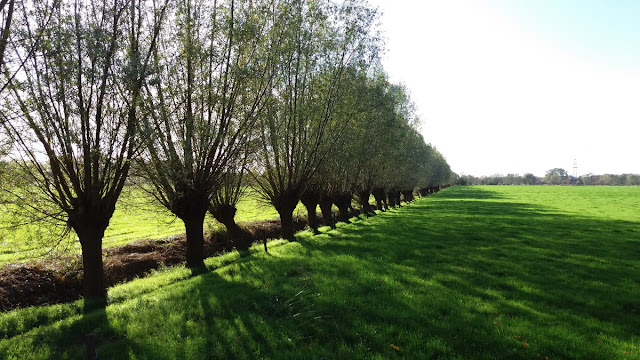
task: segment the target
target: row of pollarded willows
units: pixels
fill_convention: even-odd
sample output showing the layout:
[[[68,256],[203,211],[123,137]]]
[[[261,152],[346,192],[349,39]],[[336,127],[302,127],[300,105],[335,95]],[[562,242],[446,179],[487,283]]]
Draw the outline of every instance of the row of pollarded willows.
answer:
[[[81,298],[83,274],[80,255],[70,255],[53,259],[43,259],[22,264],[16,263],[0,267],[0,312],[24,307],[56,304],[74,301]],[[156,240],[143,239],[120,246],[103,250],[105,283],[109,287],[147,275],[156,269],[185,263],[186,238],[184,234]],[[203,255],[207,257],[215,256],[234,250],[248,250],[253,243],[263,242],[266,252],[268,239],[277,239],[281,232],[281,225],[278,219],[251,222],[240,225],[234,223],[238,232],[226,231],[218,231],[208,234],[205,239]],[[370,205],[357,208],[350,207],[337,213],[322,212],[324,225],[335,228],[336,222],[349,222],[351,217],[365,214],[365,216],[377,214],[372,210],[366,210]],[[309,218],[300,217],[294,219],[294,231],[305,229],[307,223],[314,232],[319,231],[315,213]],[[385,197],[378,210],[384,211],[400,206],[400,202],[387,201]],[[438,191],[440,187],[421,189],[414,194],[423,197]],[[401,201],[412,202],[415,195],[404,192]]]
[[[418,122],[406,89],[390,84],[379,65],[380,44],[375,25],[378,14],[365,1],[267,0],[241,1],[116,1],[99,3],[62,1],[17,3],[3,41],[3,75],[1,123],[11,149],[7,152],[30,186],[12,193],[23,201],[23,209],[62,224],[75,232],[81,244],[85,296],[94,300],[86,303],[104,305],[106,298],[101,241],[132,169],[139,169],[147,191],[184,223],[186,235],[186,264],[194,270],[203,267],[203,221],[208,210],[234,233],[233,217],[244,179],[247,175],[263,198],[275,206],[281,218],[283,238],[292,239],[292,212],[299,199],[313,193],[342,205],[355,194],[365,199],[367,193],[385,193],[396,202],[399,192],[449,183],[451,172],[445,160],[417,131]]]

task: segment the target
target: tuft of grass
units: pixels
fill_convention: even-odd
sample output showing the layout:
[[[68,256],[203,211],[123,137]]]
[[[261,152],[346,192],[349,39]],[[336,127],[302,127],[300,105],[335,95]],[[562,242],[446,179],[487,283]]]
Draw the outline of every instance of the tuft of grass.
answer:
[[[297,242],[275,241],[268,255],[256,247],[243,254],[235,252],[205,260],[210,271],[194,277],[186,268],[165,269],[152,276],[115,287],[109,290],[110,305],[104,310],[82,315],[80,303],[18,310],[0,315],[0,359],[34,358],[50,359],[83,358],[82,335],[92,332],[98,335],[99,358],[164,359],[183,358],[269,358],[288,359],[311,358],[408,358],[481,359],[512,358],[640,359],[640,269],[637,264],[640,253],[640,216],[633,209],[640,197],[640,189],[547,187],[454,187],[399,209],[348,224],[338,224],[337,229],[321,228],[318,236],[306,231],[297,234]]]

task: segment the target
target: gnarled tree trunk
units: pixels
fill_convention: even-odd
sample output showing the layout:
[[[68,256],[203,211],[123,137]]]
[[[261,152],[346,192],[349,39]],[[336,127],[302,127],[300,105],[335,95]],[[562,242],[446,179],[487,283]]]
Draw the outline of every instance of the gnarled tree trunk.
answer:
[[[192,269],[204,267],[204,246],[203,225],[205,212],[204,211],[201,215],[194,213],[182,219],[185,225],[186,237],[186,266]]]
[[[404,198],[405,203],[406,202],[410,202],[413,201],[413,191],[411,190],[405,190],[400,192]]]
[[[203,233],[204,229],[204,220],[209,204],[209,200],[205,195],[195,191],[187,191],[179,198],[174,200],[171,211],[184,222],[186,237],[186,266],[192,269],[204,268],[204,237]]]
[[[104,276],[102,253],[102,241],[104,234],[104,230],[97,229],[90,226],[81,226],[82,229],[75,230],[80,240],[82,250],[83,272],[83,281],[85,301],[85,310],[88,311],[106,306],[107,291]]]
[[[363,190],[359,192],[358,193],[358,198],[363,212],[365,216],[368,216],[371,212],[371,214],[375,215],[375,213],[371,207],[369,203],[369,200],[370,194],[369,190]]]
[[[294,235],[293,212],[299,200],[294,191],[289,191],[281,194],[277,197],[273,199],[272,203],[280,215],[281,225],[281,237],[289,241],[294,241],[295,239]]]
[[[400,191],[394,190],[390,190],[387,194],[389,205],[391,207],[395,207],[400,206]]]
[[[396,206],[395,201],[395,199],[392,193],[390,192],[386,194],[388,206],[392,208]]]
[[[334,202],[339,210],[339,221],[346,222],[348,223],[350,217],[349,210],[351,206],[352,193],[343,193],[335,196]]]
[[[333,220],[332,207],[334,200],[327,194],[325,193],[320,196],[319,203],[323,219],[324,226],[329,226],[332,228],[336,228]]]
[[[235,221],[235,215],[237,211],[236,207],[232,205],[227,204],[225,205],[210,205],[209,210],[216,220],[225,226],[231,239],[231,245],[238,250],[247,250],[251,245],[251,234],[239,226]]]
[[[311,190],[307,190],[301,196],[300,200],[303,204],[307,210],[307,219],[309,227],[315,231],[318,227],[317,212],[317,207],[319,203],[319,199],[320,197],[317,191]]]
[[[86,198],[82,199],[75,198],[77,202],[72,210],[68,214],[68,224],[76,233],[80,242],[81,246],[83,266],[83,280],[85,303],[85,311],[89,311],[106,306],[107,291],[104,276],[102,252],[102,243],[105,231],[109,224],[109,220],[115,210],[115,200],[107,199],[102,199],[98,200],[98,204],[91,205],[90,194],[85,193]]]
[[[385,211],[386,199],[386,197],[385,192],[383,188],[377,188],[373,189],[372,193],[376,201],[377,207],[377,209],[381,211]]]

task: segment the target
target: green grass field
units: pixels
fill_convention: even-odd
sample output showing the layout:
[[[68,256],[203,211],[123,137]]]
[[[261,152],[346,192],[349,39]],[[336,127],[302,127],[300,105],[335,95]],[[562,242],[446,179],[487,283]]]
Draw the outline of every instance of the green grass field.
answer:
[[[126,188],[118,202],[116,210],[107,229],[103,243],[103,248],[108,248],[123,245],[141,239],[159,239],[185,233],[183,223],[167,210],[156,202],[153,197],[135,188]],[[37,231],[34,226],[25,226],[7,229],[7,215],[2,216],[5,209],[0,208],[0,265],[31,260],[50,255],[51,251],[51,244],[57,243],[59,237],[46,231]],[[239,203],[236,218],[238,223],[274,219],[278,218],[278,214],[273,206],[260,200],[254,192],[248,191]],[[54,250],[54,254],[69,253],[80,253],[80,247],[79,242],[75,241],[75,235],[71,234]],[[208,213],[205,222],[205,230],[211,231],[224,230],[224,226],[220,224]],[[301,203],[296,210],[296,216],[307,214]]]
[[[323,227],[319,235],[301,232],[296,243],[272,242],[268,256],[257,247],[242,255],[236,252],[205,260],[210,272],[194,277],[184,268],[165,269],[152,276],[109,289],[110,305],[103,311],[82,315],[82,302],[17,310],[0,315],[0,359],[50,359],[83,358],[82,335],[97,332],[100,358],[160,359],[255,358],[288,359],[312,358],[513,359],[640,359],[640,212],[640,187],[494,187],[454,187],[385,214],[340,225],[335,231]]]

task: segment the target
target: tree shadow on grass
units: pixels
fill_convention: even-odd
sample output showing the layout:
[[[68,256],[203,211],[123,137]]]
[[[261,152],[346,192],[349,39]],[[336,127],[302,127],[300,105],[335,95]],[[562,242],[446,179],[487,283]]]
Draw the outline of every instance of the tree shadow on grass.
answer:
[[[47,340],[51,359],[81,353],[80,345],[71,341],[55,344],[70,334],[85,334],[100,326],[105,330],[99,341],[98,355],[105,358],[313,358],[393,357],[422,358],[526,358],[547,357],[604,359],[624,356],[623,344],[637,343],[637,330],[640,326],[640,270],[638,266],[638,223],[609,221],[559,214],[540,206],[488,199],[463,202],[439,198],[437,202],[421,201],[368,221],[359,221],[316,236],[300,236],[297,243],[286,245],[286,252],[273,251],[272,257],[247,256],[214,271],[202,274],[106,309],[105,315],[89,315],[51,327],[50,333],[58,337]]]
[[[463,191],[441,191],[428,197],[434,197],[440,199],[457,199],[476,200],[499,199],[505,198],[504,196],[498,193],[492,191],[477,187],[465,187]]]
[[[481,191],[469,194],[475,198],[470,202],[448,201],[441,197],[436,204],[421,202],[380,219],[371,225],[357,225],[318,247],[311,239],[309,247],[317,247],[315,257],[350,256],[365,260],[366,268],[353,272],[342,270],[354,277],[373,269],[385,269],[379,276],[392,278],[413,296],[440,297],[445,300],[432,305],[444,313],[436,316],[450,319],[451,329],[439,323],[424,323],[425,327],[451,335],[440,337],[440,343],[457,353],[473,357],[475,349],[463,341],[456,340],[456,335],[478,345],[502,348],[507,355],[513,348],[535,350],[543,354],[574,358],[609,358],[618,351],[619,342],[634,343],[638,340],[635,330],[640,327],[640,271],[636,263],[640,250],[638,238],[639,223],[596,219],[564,214],[536,205],[513,202],[480,200],[485,195]],[[496,338],[478,340],[478,334],[493,337],[501,331],[518,332],[498,335],[502,342]],[[425,307],[417,306],[415,311],[435,315]],[[528,338],[528,343],[514,341],[514,336]],[[474,301],[478,306],[463,305]],[[464,329],[464,323],[471,323],[470,328]],[[465,198],[462,193],[453,199]],[[353,296],[360,296],[352,289]]]
[[[324,318],[314,319],[324,313],[314,311],[315,295],[314,286],[308,267],[296,257],[275,255],[259,259],[247,257],[225,267],[186,280],[157,293],[139,298],[117,314],[111,312],[110,319],[117,331],[127,339],[106,344],[99,349],[100,354],[106,358],[130,357],[133,353],[138,358],[161,359],[187,358],[192,359],[271,358],[300,358],[299,354],[306,352],[318,357],[330,357],[332,352],[316,346],[309,347],[309,343],[318,338],[336,340],[335,327]],[[338,348],[339,342],[331,341],[329,348],[333,350]]]
[[[26,344],[25,336],[8,339],[15,344],[5,344],[7,352],[17,348],[30,349],[29,353],[40,359],[85,358],[85,341],[88,334],[96,334],[98,359],[124,359],[134,357],[140,359],[174,359],[178,358],[201,359],[253,358],[262,353],[272,354],[276,352],[272,345],[285,341],[274,325],[278,323],[278,317],[285,315],[284,306],[273,291],[266,291],[231,281],[215,272],[209,272],[118,305],[109,307],[65,320],[38,330],[38,335]]]
[[[138,321],[142,326],[130,327],[126,330],[127,336],[136,340],[125,345],[127,352],[142,358],[155,359],[172,359],[177,358],[208,359],[252,358],[262,352],[271,352],[269,339],[275,331],[270,324],[251,316],[251,309],[270,301],[268,294],[261,293],[254,288],[229,282],[214,271],[189,280],[187,284],[181,284],[182,290],[163,295],[153,300]],[[117,355],[122,349],[122,343],[108,348],[101,349],[106,356]],[[174,308],[177,303],[181,308]]]
[[[54,359],[95,359],[96,351],[101,344],[116,341],[123,343],[128,341],[126,337],[122,337],[110,324],[105,308],[98,308],[90,312],[80,313],[75,316],[70,316],[56,323],[51,324],[47,323],[39,327],[34,326],[35,332],[31,331],[5,339],[0,347],[0,358],[5,358],[3,353],[16,353],[16,349],[21,358]]]

